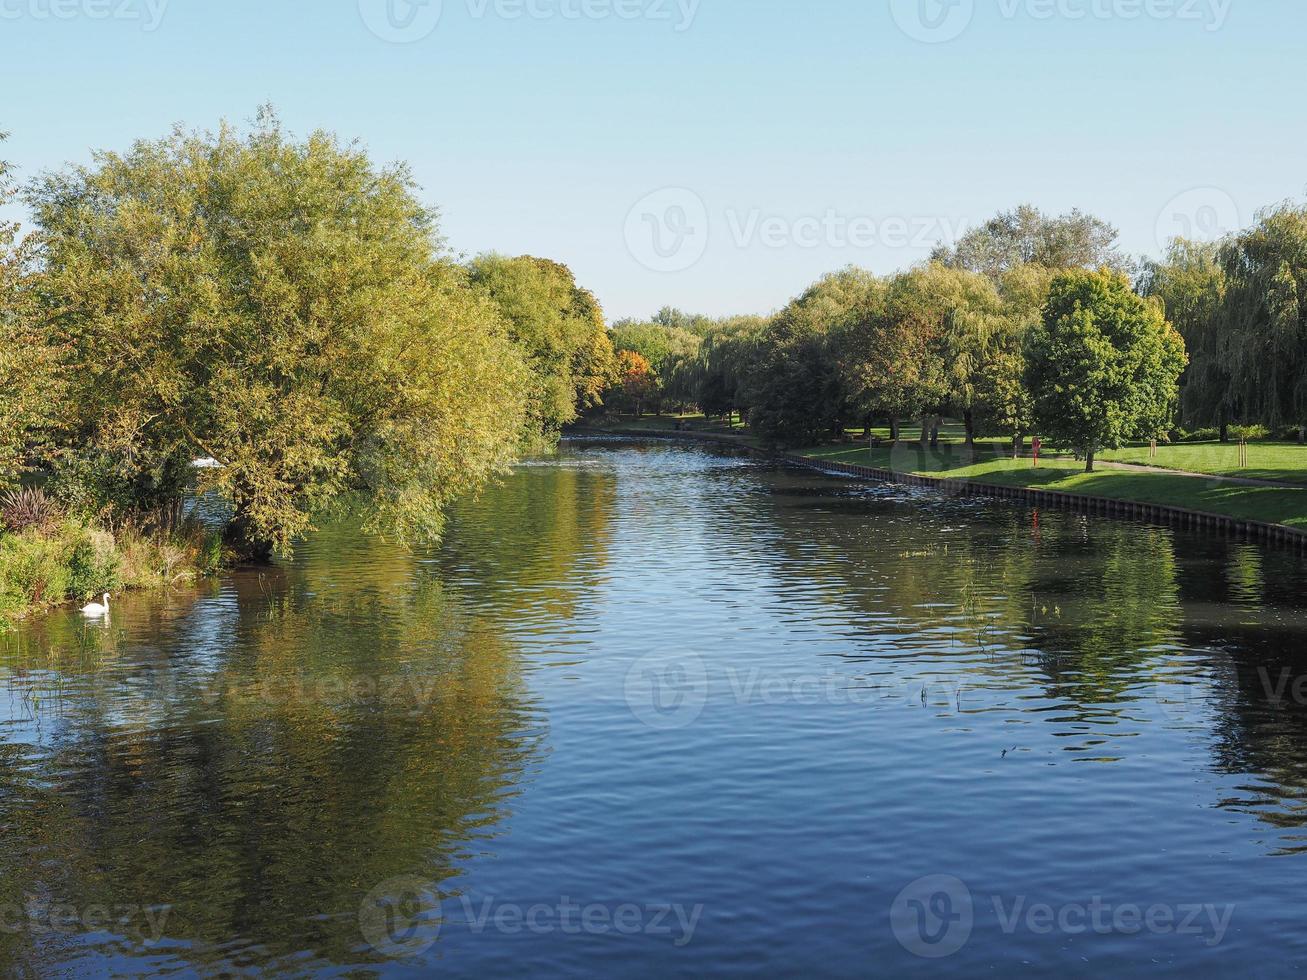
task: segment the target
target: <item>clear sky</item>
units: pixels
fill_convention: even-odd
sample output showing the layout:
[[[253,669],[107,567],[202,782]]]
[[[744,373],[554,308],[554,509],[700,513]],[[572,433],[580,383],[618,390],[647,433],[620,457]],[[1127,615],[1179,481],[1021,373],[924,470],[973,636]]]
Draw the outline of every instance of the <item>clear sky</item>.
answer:
[[[166,131],[175,121],[206,128],[224,117],[240,123],[270,101],[296,134],[322,127],[362,140],[378,159],[409,161],[456,252],[533,253],[565,262],[598,294],[611,318],[649,315],[664,304],[710,314],[771,311],[824,272],[852,263],[886,273],[924,259],[931,242],[1026,200],[1054,213],[1077,206],[1114,222],[1131,254],[1156,254],[1166,236],[1188,228],[1200,235],[1250,221],[1261,206],[1307,193],[1306,3],[1301,0],[443,0],[412,6],[405,0],[0,0],[1,127],[13,134],[2,152],[25,176]]]

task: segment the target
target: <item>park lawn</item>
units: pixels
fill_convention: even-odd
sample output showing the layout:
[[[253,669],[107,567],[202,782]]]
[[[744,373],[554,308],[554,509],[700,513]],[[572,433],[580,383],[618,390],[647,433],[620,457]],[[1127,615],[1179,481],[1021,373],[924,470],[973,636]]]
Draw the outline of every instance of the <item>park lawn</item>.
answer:
[[[1283,482],[1307,484],[1307,446],[1286,442],[1255,442],[1248,445],[1248,468],[1239,467],[1239,446],[1234,443],[1207,442],[1159,445],[1157,458],[1151,459],[1148,446],[1133,446],[1101,454],[1104,460],[1139,464],[1199,473]]]
[[[868,449],[864,447],[828,446],[805,450],[800,455],[818,459],[935,477],[970,479],[981,483],[1018,486],[1184,508],[1213,514],[1307,529],[1307,488],[1252,487],[1227,484],[1179,474],[1104,469],[1090,474],[1076,460],[1046,460],[1036,470],[1029,460],[1014,460],[1007,456],[981,451],[969,462],[959,446],[941,446],[938,451],[921,451],[915,442],[895,448]]]

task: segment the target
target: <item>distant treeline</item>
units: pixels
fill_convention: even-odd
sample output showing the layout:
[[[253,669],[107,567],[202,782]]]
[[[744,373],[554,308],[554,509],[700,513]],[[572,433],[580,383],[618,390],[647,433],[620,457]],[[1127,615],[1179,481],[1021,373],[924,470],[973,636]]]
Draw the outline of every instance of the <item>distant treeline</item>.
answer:
[[[630,412],[696,405],[711,417],[740,412],[762,436],[784,444],[814,443],[851,425],[889,424],[896,439],[902,422],[922,423],[922,438],[929,439],[943,415],[964,421],[968,440],[982,434],[1020,440],[1031,434],[1050,436],[1087,456],[1128,439],[1173,436],[1178,428],[1209,429],[1225,440],[1235,424],[1300,437],[1307,420],[1307,208],[1285,204],[1263,213],[1254,227],[1209,245],[1177,240],[1163,260],[1133,263],[1118,250],[1115,228],[1081,212],[1051,218],[1028,206],[998,216],[920,266],[886,278],[852,267],[826,276],[772,317],[702,318],[666,308],[650,321],[616,323],[613,336],[624,370],[620,404]]]

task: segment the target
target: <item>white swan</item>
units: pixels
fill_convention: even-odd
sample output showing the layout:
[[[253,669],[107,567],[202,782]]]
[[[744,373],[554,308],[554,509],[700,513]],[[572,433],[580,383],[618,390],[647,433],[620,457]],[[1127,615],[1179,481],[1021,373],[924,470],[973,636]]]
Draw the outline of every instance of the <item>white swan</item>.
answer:
[[[82,608],[81,612],[86,616],[91,617],[99,617],[108,615],[110,598],[109,593],[103,594],[103,603],[91,603]]]

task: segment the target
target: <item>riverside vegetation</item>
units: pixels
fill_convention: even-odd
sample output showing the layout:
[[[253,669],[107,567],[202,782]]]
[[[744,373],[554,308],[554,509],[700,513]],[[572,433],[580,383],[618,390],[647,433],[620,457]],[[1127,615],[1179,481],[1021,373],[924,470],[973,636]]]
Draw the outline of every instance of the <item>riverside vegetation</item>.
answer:
[[[404,165],[377,166],[359,146],[321,132],[296,140],[266,108],[248,129],[184,130],[17,185],[0,164],[0,195],[26,204],[33,226],[0,225],[0,487],[39,486],[26,501],[11,500],[0,542],[0,613],[210,571],[224,564],[285,554],[324,517],[357,513],[366,528],[401,544],[437,539],[450,503],[484,486],[522,454],[548,447],[578,418],[696,408],[709,417],[741,417],[763,444],[808,448],[887,424],[887,441],[898,446],[906,421],[920,422],[920,447],[938,449],[944,418],[958,418],[967,454],[985,437],[1002,437],[1018,452],[1033,433],[1082,459],[1086,469],[1132,440],[1181,438],[1183,427],[1207,428],[1224,441],[1238,424],[1303,435],[1307,412],[1307,210],[1285,204],[1264,214],[1255,227],[1210,245],[1177,241],[1164,260],[1134,262],[1120,253],[1112,226],[1081,212],[1051,218],[1028,206],[1000,215],[919,266],[886,278],[852,267],[826,276],[773,316],[708,319],[665,309],[653,321],[607,324],[597,299],[560,263],[530,256],[455,258]],[[211,531],[187,513],[198,498],[220,502],[227,516]],[[49,513],[38,521],[22,516],[32,505]]]

